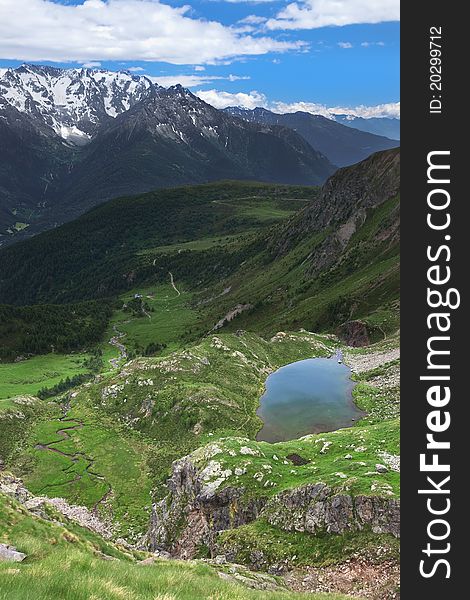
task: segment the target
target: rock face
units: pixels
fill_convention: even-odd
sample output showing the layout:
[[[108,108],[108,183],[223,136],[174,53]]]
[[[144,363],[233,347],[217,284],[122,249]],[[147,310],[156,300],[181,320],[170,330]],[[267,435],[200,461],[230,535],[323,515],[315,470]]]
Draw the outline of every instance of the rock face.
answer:
[[[207,545],[210,549],[214,547],[216,532],[234,528],[254,520],[258,517],[265,503],[264,499],[253,499],[249,501],[242,499],[244,488],[227,487],[217,492],[213,487],[204,485],[200,472],[187,456],[174,463],[172,476],[168,481],[169,494],[166,498],[153,505],[150,526],[144,544],[151,551],[162,549],[170,551],[173,555],[182,558],[192,558],[200,545]]]
[[[399,501],[381,496],[353,496],[342,493],[322,483],[312,484],[281,492],[273,497],[255,497],[245,494],[244,487],[220,487],[220,482],[215,486],[205,485],[203,471],[199,470],[189,456],[174,462],[172,475],[168,482],[169,493],[166,498],[153,505],[149,530],[141,544],[151,551],[166,550],[176,557],[185,559],[195,557],[200,546],[206,546],[213,555],[217,554],[217,532],[234,528],[254,521],[259,517],[265,518],[269,523],[287,531],[298,531],[312,533],[325,532],[335,534],[371,528],[374,533],[388,533],[398,537],[400,520]]]
[[[357,347],[362,347],[370,344],[369,333],[367,329],[367,326],[364,322],[357,320],[349,321],[344,323],[337,329],[336,333],[340,339],[350,346]]]
[[[290,219],[284,226],[271,248],[272,252],[278,255],[283,255],[293,248],[299,240],[326,230],[331,231],[311,256],[309,271],[313,274],[335,263],[356,231],[362,226],[370,210],[377,207],[398,196],[400,185],[400,149],[393,149],[374,154],[360,163],[340,169],[328,179],[322,188],[320,197]],[[374,243],[387,242],[390,246],[399,240],[399,212],[398,206],[382,224],[382,230]]]
[[[367,526],[371,528],[374,533],[389,533],[398,538],[400,533],[400,506],[398,500],[376,496],[353,496],[342,494],[323,484],[307,484],[297,489],[282,492],[269,501],[264,509],[263,514],[270,524],[277,526],[284,530],[306,532],[314,534],[322,531],[339,534],[349,531],[358,531]]]

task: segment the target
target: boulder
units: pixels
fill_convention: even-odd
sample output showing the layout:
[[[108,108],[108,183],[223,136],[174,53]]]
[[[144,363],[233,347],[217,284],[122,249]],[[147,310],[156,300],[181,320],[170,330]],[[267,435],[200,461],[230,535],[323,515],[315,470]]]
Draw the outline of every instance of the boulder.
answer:
[[[4,561],[21,562],[25,559],[27,555],[21,552],[17,551],[15,547],[0,543],[0,561]]]

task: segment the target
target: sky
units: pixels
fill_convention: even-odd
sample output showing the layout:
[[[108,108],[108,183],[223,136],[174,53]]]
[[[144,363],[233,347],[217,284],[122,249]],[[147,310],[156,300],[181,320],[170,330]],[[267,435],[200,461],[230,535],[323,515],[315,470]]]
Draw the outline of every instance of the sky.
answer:
[[[0,68],[15,67],[23,63],[50,64],[66,68],[83,66],[113,70],[128,70],[136,74],[145,75],[164,86],[180,83],[216,107],[238,105],[248,107],[263,106],[279,111],[306,110],[317,113],[344,112],[366,117],[377,116],[399,117],[399,0],[200,0],[0,0]]]

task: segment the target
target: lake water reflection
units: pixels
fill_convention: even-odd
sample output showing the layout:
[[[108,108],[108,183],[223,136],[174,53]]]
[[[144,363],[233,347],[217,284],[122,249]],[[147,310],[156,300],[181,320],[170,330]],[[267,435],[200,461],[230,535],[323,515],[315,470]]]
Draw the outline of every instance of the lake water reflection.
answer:
[[[260,406],[257,412],[264,424],[257,437],[259,441],[277,442],[290,440],[309,434],[330,431],[350,426],[364,415],[353,402],[352,395],[353,383],[350,378],[351,370],[341,362],[341,354],[331,358],[318,358],[302,360],[285,366],[270,375],[266,382],[266,390],[260,401]]]

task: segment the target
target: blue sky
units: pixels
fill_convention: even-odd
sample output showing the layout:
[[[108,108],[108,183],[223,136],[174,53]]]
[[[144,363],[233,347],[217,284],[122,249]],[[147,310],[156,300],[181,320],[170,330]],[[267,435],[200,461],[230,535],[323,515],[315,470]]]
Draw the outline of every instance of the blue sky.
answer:
[[[160,0],[3,0],[0,4],[0,67],[16,66],[25,61],[66,67],[88,65],[112,70],[131,69],[137,74],[147,75],[166,86],[179,81],[216,105],[236,103],[250,107],[257,104],[273,107],[321,105],[327,107],[363,107],[364,116],[381,116],[381,110],[368,108],[380,105],[385,116],[394,116],[398,111],[399,91],[399,41],[398,0],[312,0],[286,1]]]

